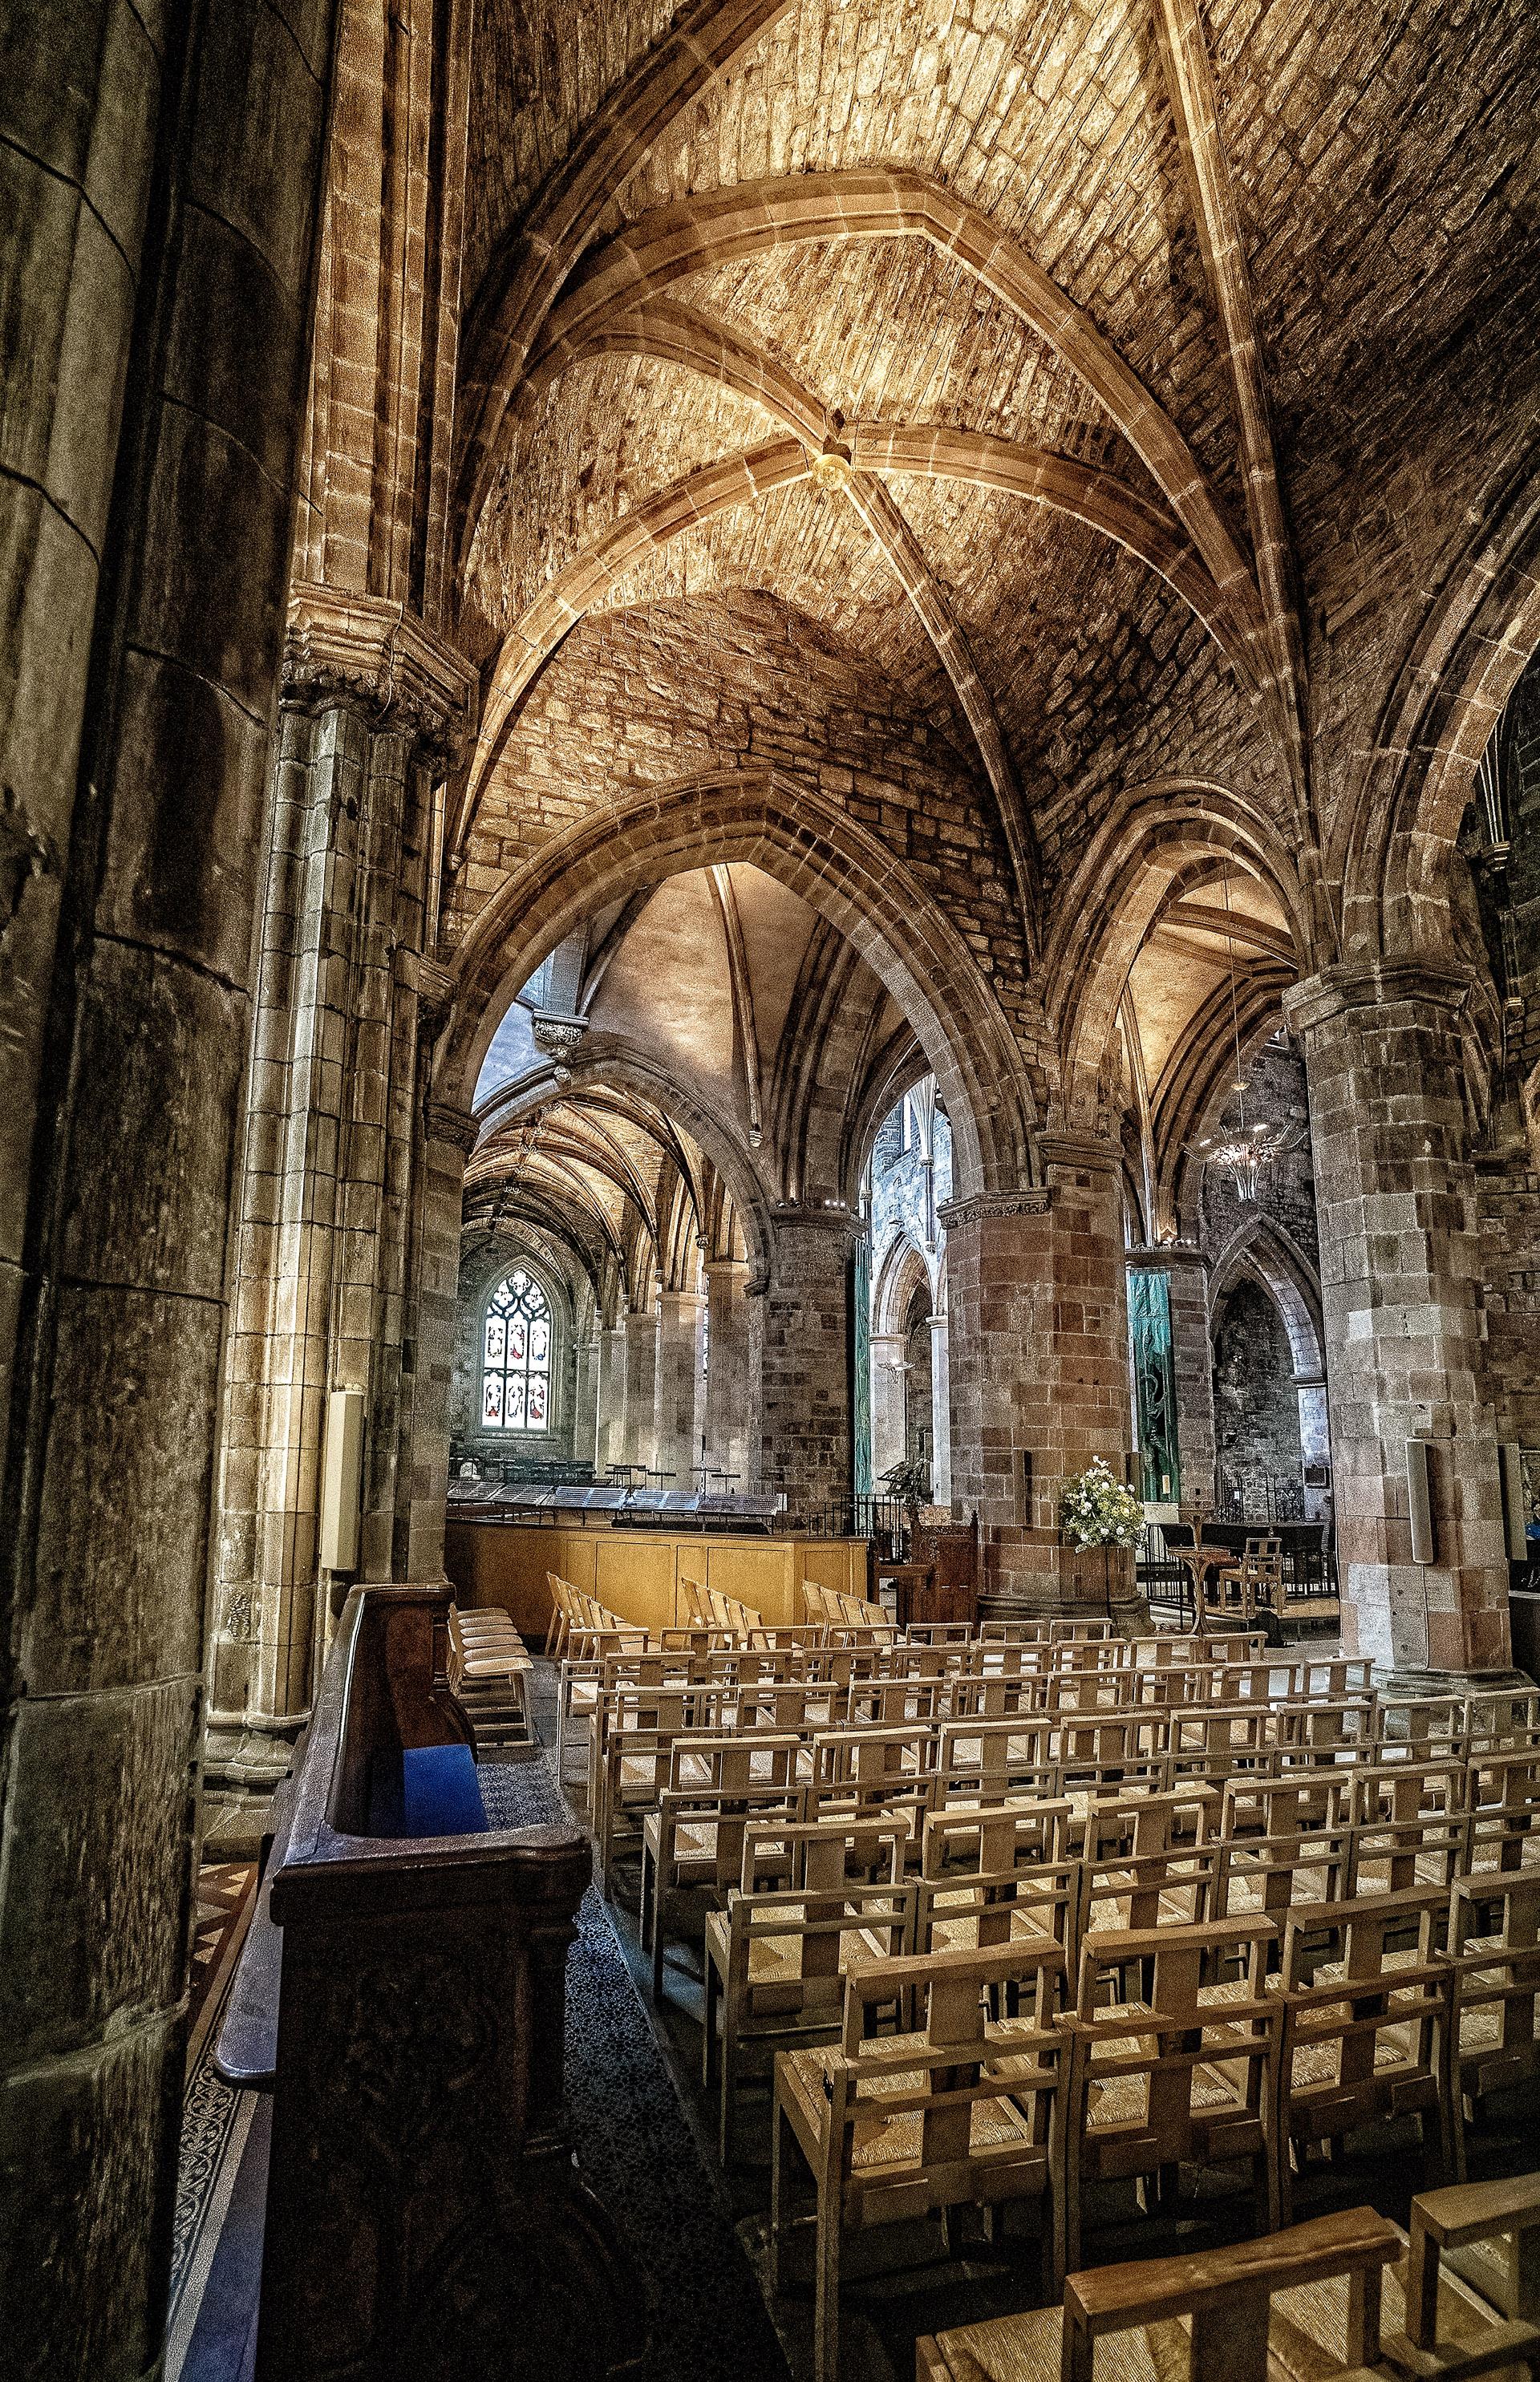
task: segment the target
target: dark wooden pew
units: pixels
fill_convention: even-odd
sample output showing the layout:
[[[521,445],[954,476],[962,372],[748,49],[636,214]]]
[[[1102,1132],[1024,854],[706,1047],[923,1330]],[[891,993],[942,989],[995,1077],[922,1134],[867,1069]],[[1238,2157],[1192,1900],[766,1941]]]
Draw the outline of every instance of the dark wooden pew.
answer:
[[[599,2204],[577,2176],[567,2135],[563,2079],[566,1959],[592,1854],[575,1825],[491,1829],[481,1803],[466,1721],[448,1688],[448,1590],[361,1586],[350,1595],[311,1720],[275,1814],[275,1838],[216,2057],[229,2083],[275,2093],[255,2371],[259,2382],[318,2382],[322,2375],[377,2382],[477,2377],[581,2382],[620,2371],[641,2353],[639,2289]]]

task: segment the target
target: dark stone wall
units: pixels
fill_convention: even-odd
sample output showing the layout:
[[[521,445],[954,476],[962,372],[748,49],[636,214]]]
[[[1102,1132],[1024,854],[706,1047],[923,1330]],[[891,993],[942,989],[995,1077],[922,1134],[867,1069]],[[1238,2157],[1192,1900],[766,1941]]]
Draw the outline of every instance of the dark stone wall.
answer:
[[[1267,1291],[1250,1280],[1241,1280],[1226,1297],[1215,1330],[1214,1399],[1217,1458],[1220,1474],[1240,1482],[1259,1474],[1298,1480],[1300,1460],[1298,1394],[1293,1385],[1293,1363],[1284,1319]]]

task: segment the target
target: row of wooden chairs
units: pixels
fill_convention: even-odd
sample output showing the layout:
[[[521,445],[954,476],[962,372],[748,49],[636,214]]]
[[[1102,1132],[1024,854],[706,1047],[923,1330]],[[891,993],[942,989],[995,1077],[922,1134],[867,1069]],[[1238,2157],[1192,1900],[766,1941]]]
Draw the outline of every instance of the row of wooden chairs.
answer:
[[[1259,1796],[1268,1787],[1300,1786],[1324,1826],[1329,1811],[1339,1826],[1374,1825],[1390,1858],[1397,1845],[1418,1836],[1429,1859],[1438,1847],[1458,1872],[1494,1834],[1516,1847],[1527,1841],[1540,1783],[1540,1747],[1532,1746],[1438,1764],[1374,1762],[1370,1746],[1351,1763],[1340,1760],[1335,1713],[1294,1715],[1324,1720],[1322,1734],[1300,1730],[1241,1751],[1210,1737],[1175,1752],[1144,1750],[1102,1721],[1054,1728],[1010,1721],[830,1726],[819,1713],[768,1713],[763,1725],[750,1725],[740,1705],[692,1689],[683,1711],[660,1716],[656,1702],[620,1701],[608,1728],[595,1734],[590,1810],[609,1890],[617,1860],[639,1847],[643,1822],[668,1789],[704,1789],[711,1784],[710,1747],[741,1748],[754,1784],[768,1785],[778,1761],[788,1786],[865,1811],[902,1810],[918,1825],[926,1811],[960,1804],[1067,1798],[1081,1809],[1106,1795],[1194,1796],[1244,1784]],[[1339,1799],[1356,1770],[1365,1774],[1360,1801],[1344,1816]]]
[[[478,1754],[484,1744],[506,1751],[536,1750],[530,1699],[535,1667],[521,1636],[501,1608],[461,1608],[452,1602],[449,1609],[449,1687],[472,1724]]]
[[[1308,2374],[1320,2382],[1363,2382],[1369,2373],[1458,2382],[1503,2368],[1540,2368],[1540,2173],[1490,2183],[1448,2187],[1413,2199],[1409,2233],[1366,2206],[1326,2216],[1229,2248],[1109,2266],[1067,2278],[1062,2308],[1041,2308],[918,2340],[916,2382],[971,2382],[1009,2376],[1013,2382],[1092,2382],[1097,2341],[1117,2341],[1117,2371],[1144,2379],[1171,2371],[1171,2335],[1187,2326],[1189,2382],[1252,2382],[1268,2373]]]
[[[1425,1901],[1398,1910],[1384,1897],[1290,1922],[1276,1978],[1266,1968],[1276,1932],[1265,1920],[1114,1932],[1086,1939],[1072,1983],[1062,1946],[1046,1934],[985,1949],[856,1958],[846,1967],[838,2011],[817,2029],[836,2041],[774,2049],[771,2254],[779,2286],[789,2222],[790,2154],[795,2143],[814,2180],[817,2204],[818,2373],[829,2382],[837,2368],[839,2255],[844,2231],[966,2204],[1035,2204],[1046,2287],[1053,2291],[1078,2253],[1082,2191],[1093,2181],[1140,2179],[1157,2199],[1168,2196],[1181,2165],[1250,2167],[1260,2232],[1274,2231],[1289,2217],[1294,2162],[1370,2122],[1413,2115],[1421,2118],[1426,2165],[1448,2177],[1458,2164],[1456,1965],[1433,1953]],[[1391,1948],[1410,1922],[1417,1930],[1411,1950]]]
[[[869,1631],[875,1640],[887,1641],[898,1635],[892,1617],[879,1603],[804,1580],[802,1590],[805,1613],[808,1623]]]

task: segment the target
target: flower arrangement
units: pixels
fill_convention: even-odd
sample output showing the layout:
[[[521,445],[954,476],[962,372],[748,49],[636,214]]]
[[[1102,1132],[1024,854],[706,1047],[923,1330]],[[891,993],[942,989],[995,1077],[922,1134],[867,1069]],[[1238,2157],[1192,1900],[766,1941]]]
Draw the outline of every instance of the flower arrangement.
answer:
[[[1095,1458],[1083,1473],[1067,1479],[1063,1485],[1060,1514],[1061,1529],[1066,1541],[1079,1550],[1097,1546],[1130,1549],[1137,1546],[1146,1520],[1140,1498],[1118,1480],[1103,1458]]]

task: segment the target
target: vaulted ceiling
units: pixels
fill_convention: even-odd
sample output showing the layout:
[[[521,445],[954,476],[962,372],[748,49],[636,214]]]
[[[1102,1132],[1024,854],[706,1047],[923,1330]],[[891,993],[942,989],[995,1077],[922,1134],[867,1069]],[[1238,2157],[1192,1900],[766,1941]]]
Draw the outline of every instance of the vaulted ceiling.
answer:
[[[931,702],[939,669],[1023,876],[1066,864],[1115,778],[1170,766],[1238,785],[1304,837],[1331,790],[1312,785],[1302,749],[1303,642],[1318,614],[1353,646],[1337,587],[1345,553],[1358,584],[1405,555],[1409,502],[1439,538],[1492,460],[1459,434],[1473,419],[1500,439],[1505,392],[1534,369],[1500,328],[1538,240],[1534,180],[1513,172],[1513,112],[1534,104],[1536,47],[1523,7],[1451,13],[1442,0],[1341,0],[1327,18],[1300,0],[489,0],[475,40],[466,255],[470,305],[462,489],[466,632],[496,671],[483,769],[528,688],[575,620],[764,589]],[[1376,636],[1410,611],[1416,586],[1381,585]],[[811,470],[824,446],[839,449],[820,487]],[[1479,307],[1494,335],[1462,337]]]
[[[1129,789],[1193,786],[1237,803],[1317,882],[1332,867],[1332,821],[1448,550],[1536,434],[1538,372],[1528,325],[1540,255],[1536,151],[1514,133],[1540,105],[1540,45],[1525,5],[1460,11],[1434,0],[483,0],[473,51],[457,503],[462,641],[483,668],[484,727],[449,820],[451,942],[506,876],[584,809],[745,753],[818,776],[850,744],[864,817],[883,832],[890,781],[962,852],[953,911],[1013,905],[1029,976],[1055,937],[1072,947],[1054,905]],[[737,867],[738,939],[706,870],[589,921],[575,986],[590,1052],[622,1044],[741,1138],[766,1201],[843,1195],[871,1098],[914,1058],[912,1037],[857,961],[791,895]],[[1117,1034],[1146,1127],[1182,1136],[1233,1068],[1226,1038],[1265,1036],[1302,956],[1280,878],[1216,862],[1199,838],[1128,948]],[[791,1036],[861,1027],[796,1063]],[[840,1066],[839,1126],[810,1129]]]

